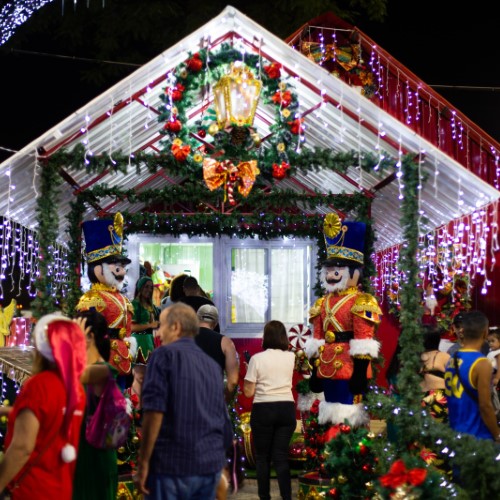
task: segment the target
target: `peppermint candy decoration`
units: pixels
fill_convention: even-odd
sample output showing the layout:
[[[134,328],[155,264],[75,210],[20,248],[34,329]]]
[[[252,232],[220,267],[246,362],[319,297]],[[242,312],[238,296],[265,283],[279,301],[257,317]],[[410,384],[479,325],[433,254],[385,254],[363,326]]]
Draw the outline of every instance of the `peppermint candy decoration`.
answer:
[[[288,339],[293,351],[304,349],[306,341],[310,338],[312,334],[311,329],[306,325],[302,324],[298,324],[291,327],[288,332]]]

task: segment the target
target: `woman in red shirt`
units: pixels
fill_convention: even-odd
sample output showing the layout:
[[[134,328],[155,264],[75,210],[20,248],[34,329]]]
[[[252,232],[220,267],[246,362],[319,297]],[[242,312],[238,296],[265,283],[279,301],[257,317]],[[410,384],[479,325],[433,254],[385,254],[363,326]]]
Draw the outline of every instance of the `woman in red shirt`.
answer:
[[[0,465],[0,491],[7,487],[13,500],[19,500],[28,498],[70,500],[72,496],[72,486],[76,454],[85,403],[85,393],[79,379],[86,364],[86,347],[84,335],[78,323],[62,316],[52,314],[40,318],[34,329],[35,350],[32,375],[22,387],[9,414],[4,457]]]

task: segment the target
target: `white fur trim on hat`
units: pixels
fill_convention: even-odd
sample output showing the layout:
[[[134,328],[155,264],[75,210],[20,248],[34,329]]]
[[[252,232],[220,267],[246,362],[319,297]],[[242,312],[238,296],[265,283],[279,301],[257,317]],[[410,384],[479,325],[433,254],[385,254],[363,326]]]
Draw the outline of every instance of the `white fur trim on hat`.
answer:
[[[352,427],[360,427],[368,424],[370,420],[368,413],[364,409],[364,404],[352,404],[352,405],[337,403],[331,403],[324,401],[319,404],[318,423],[321,424],[340,424],[347,420]]]
[[[51,313],[53,314],[48,314],[40,318],[35,325],[33,333],[35,341],[36,348],[44,358],[54,363],[54,358],[52,348],[49,342],[47,334],[47,327],[52,321],[64,319],[69,319],[65,317],[62,313]]]
[[[373,358],[377,358],[379,354],[380,347],[380,343],[373,339],[351,339],[350,342],[350,356],[368,355]]]
[[[323,346],[325,343],[324,339],[309,338],[306,342],[304,347],[304,351],[308,359],[314,358],[319,356],[319,347]]]

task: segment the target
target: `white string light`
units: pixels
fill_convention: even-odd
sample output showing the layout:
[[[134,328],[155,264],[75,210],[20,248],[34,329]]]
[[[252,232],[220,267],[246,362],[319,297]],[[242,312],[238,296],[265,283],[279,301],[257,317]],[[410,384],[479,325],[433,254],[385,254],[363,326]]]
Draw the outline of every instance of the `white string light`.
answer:
[[[39,263],[40,259],[39,246],[36,232],[7,217],[3,217],[0,222],[0,300],[5,298],[4,286],[7,280],[11,282],[10,295],[17,297],[21,296],[24,290],[33,299],[36,295],[36,282],[39,275]],[[66,296],[68,285],[68,278],[67,274],[68,266],[66,249],[61,244],[55,244],[51,251],[54,257],[51,272],[56,288],[61,290],[62,295]],[[17,268],[18,274],[13,273]]]

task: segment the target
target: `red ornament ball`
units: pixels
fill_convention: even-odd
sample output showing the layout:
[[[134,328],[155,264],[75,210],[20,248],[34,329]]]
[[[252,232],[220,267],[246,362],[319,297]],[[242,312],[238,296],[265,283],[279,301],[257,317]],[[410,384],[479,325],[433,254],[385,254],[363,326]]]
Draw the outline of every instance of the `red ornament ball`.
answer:
[[[350,426],[345,424],[341,424],[339,427],[340,432],[345,434],[349,434],[351,432],[351,428]]]
[[[329,498],[333,498],[335,499],[339,498],[339,493],[337,488],[331,488],[328,492],[328,496]]]
[[[362,467],[363,472],[368,473],[372,472],[372,466],[369,464],[364,464]]]

